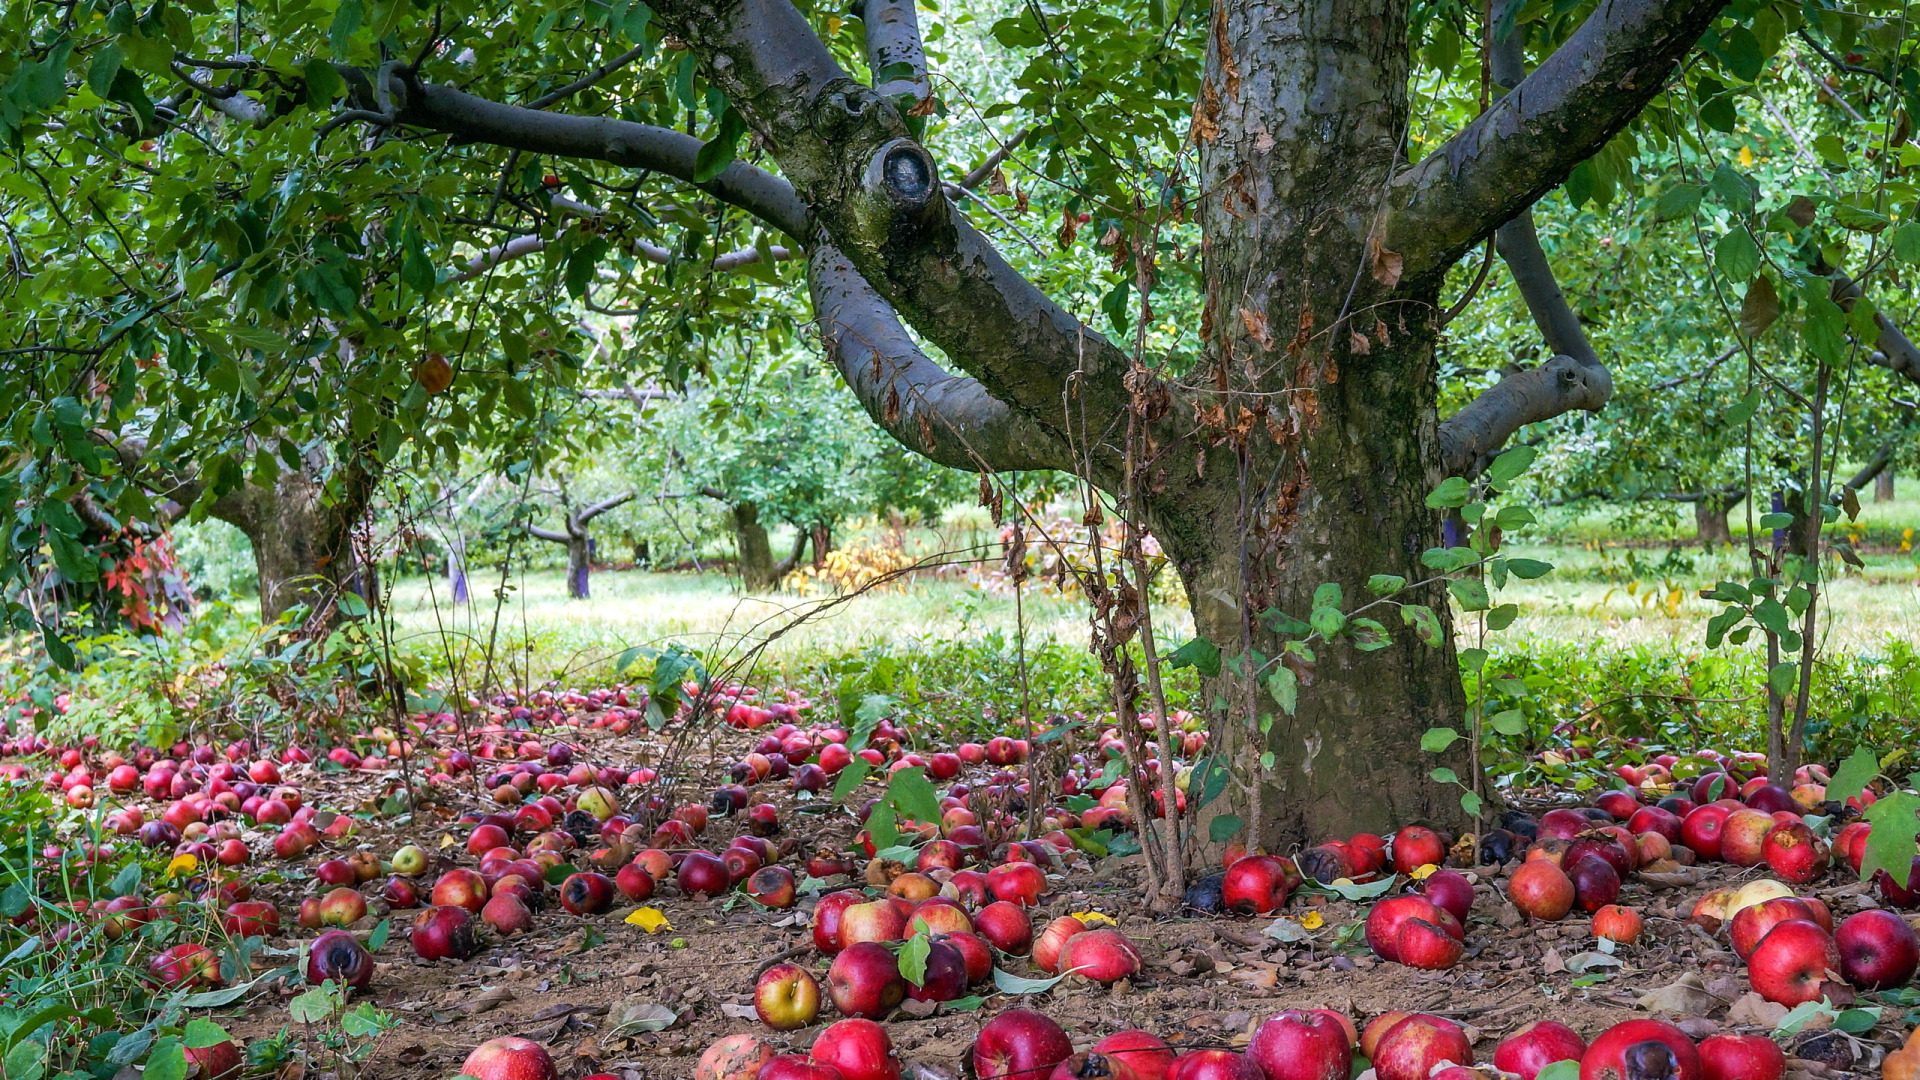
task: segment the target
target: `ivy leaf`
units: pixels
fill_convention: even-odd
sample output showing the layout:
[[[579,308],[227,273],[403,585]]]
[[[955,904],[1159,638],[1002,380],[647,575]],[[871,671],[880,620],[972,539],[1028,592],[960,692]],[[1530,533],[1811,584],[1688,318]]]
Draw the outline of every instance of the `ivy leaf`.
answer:
[[[1864,817],[1873,827],[1867,841],[1861,869],[1861,880],[1871,880],[1877,870],[1884,870],[1903,888],[1908,887],[1911,866],[1916,854],[1916,836],[1920,836],[1920,797],[1901,790],[1879,800],[1865,811]]]
[[[1873,752],[1864,745],[1856,749],[1835,771],[1827,788],[1826,796],[1829,800],[1844,803],[1860,794],[1879,772],[1879,763]]]

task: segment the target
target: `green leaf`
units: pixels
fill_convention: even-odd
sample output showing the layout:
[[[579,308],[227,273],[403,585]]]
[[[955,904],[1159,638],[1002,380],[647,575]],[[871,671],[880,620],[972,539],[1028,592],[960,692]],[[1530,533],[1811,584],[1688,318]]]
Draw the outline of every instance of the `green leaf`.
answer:
[[[369,951],[377,953],[388,941],[391,931],[391,919],[382,919],[374,928],[370,934],[367,944]]]
[[[1418,604],[1403,604],[1400,609],[1403,622],[1414,629],[1418,637],[1429,647],[1438,647],[1443,639],[1443,632],[1437,616],[1431,608]]]
[[[1537,579],[1552,571],[1553,564],[1539,560],[1524,558],[1508,558],[1507,563],[1508,570],[1516,577],[1527,580]]]
[[[1864,818],[1873,825],[1862,862],[1861,877],[1863,881],[1872,879],[1876,871],[1884,869],[1903,888],[1908,887],[1910,869],[1917,851],[1915,839],[1920,833],[1920,796],[1904,791],[1898,791],[1876,802],[1864,812]]]
[[[1346,617],[1337,607],[1322,606],[1313,608],[1310,614],[1309,621],[1313,628],[1323,639],[1331,641],[1337,637],[1346,626]]]
[[[1244,821],[1240,816],[1222,814],[1215,817],[1210,821],[1208,830],[1210,842],[1217,844],[1224,843],[1240,832],[1244,826]]]
[[[901,975],[910,984],[916,987],[923,985],[925,977],[927,960],[930,952],[931,940],[925,933],[914,933],[904,944],[897,955],[897,964]]]
[[[1369,577],[1366,584],[1366,589],[1371,593],[1377,596],[1390,596],[1402,590],[1407,585],[1407,579],[1401,576],[1388,574],[1374,574]]]
[[[1909,264],[1920,265],[1920,221],[1908,221],[1900,226],[1891,233],[1889,239],[1892,252],[1895,257]]]
[[[1785,697],[1791,694],[1799,681],[1798,665],[1793,662],[1783,662],[1773,666],[1767,677],[1767,685],[1777,696]]]
[[[1015,995],[1029,995],[1047,992],[1060,983],[1067,975],[1063,974],[1045,979],[1029,979],[1016,976],[996,967],[993,973],[993,980],[996,987],[1000,992]]]
[[[1791,513],[1781,512],[1770,512],[1761,515],[1757,522],[1760,527],[1766,529],[1783,529],[1789,527],[1794,519]]]
[[[22,1039],[11,1047],[0,1062],[3,1066],[8,1080],[38,1080],[45,1073],[45,1060],[48,1048],[46,1043],[31,1039]],[[181,1071],[184,1075],[184,1056],[176,1045],[172,1047],[175,1054],[181,1054],[182,1067]],[[150,1063],[146,1075],[154,1075],[155,1066]]]
[[[870,773],[872,766],[863,759],[857,757],[844,768],[837,779],[833,795],[834,799],[838,801],[846,799]]]
[[[1169,666],[1176,670],[1191,667],[1204,677],[1217,677],[1221,668],[1221,655],[1218,647],[1205,638],[1196,637],[1178,648],[1167,657]]]
[[[1724,417],[1728,426],[1740,426],[1746,424],[1754,414],[1761,401],[1761,389],[1755,388],[1725,411]]]
[[[196,1018],[187,1021],[182,1037],[187,1048],[192,1049],[202,1049],[230,1041],[231,1037],[220,1025],[209,1020]]]
[[[1864,745],[1857,748],[1836,770],[1827,786],[1826,798],[1843,804],[1861,793],[1880,771],[1878,760],[1871,750]]]
[[[115,77],[119,74],[124,58],[124,51],[119,41],[114,39],[97,50],[89,66],[87,77],[88,86],[102,99],[109,98]]]
[[[1489,610],[1486,617],[1486,625],[1488,630],[1497,631],[1505,630],[1516,620],[1519,613],[1518,604],[1506,603],[1497,606]]]
[[[1437,767],[1430,772],[1429,776],[1434,782],[1446,784],[1457,783],[1460,779],[1455,771],[1447,767]]]
[[[1834,1022],[1835,1028],[1851,1034],[1861,1034],[1873,1028],[1882,1016],[1882,1008],[1876,1006],[1847,1009],[1841,1012]]]
[[[1283,664],[1278,664],[1267,677],[1266,684],[1269,692],[1274,698],[1277,704],[1290,716],[1296,713],[1298,688],[1297,679],[1294,672]]]
[[[1510,484],[1526,472],[1538,458],[1539,451],[1535,447],[1522,445],[1514,447],[1500,454],[1488,467],[1484,475],[1489,484],[1497,490],[1505,491]]]
[[[1760,264],[1760,251],[1753,238],[1743,226],[1736,225],[1722,236],[1716,243],[1714,249],[1714,265],[1724,277],[1733,282],[1746,282],[1751,280]]]
[[[1472,817],[1478,817],[1482,809],[1482,800],[1480,796],[1471,790],[1462,792],[1460,799],[1460,804],[1464,812]]]
[[[892,805],[900,817],[919,823],[938,823],[941,817],[938,795],[922,768],[909,767],[893,773],[889,782],[886,801]]]
[[[1701,185],[1682,183],[1669,188],[1657,200],[1652,211],[1655,221],[1666,222],[1690,216],[1696,211],[1702,199],[1705,190]]]
[[[1827,999],[1805,1002],[1789,1010],[1776,1024],[1775,1032],[1779,1034],[1794,1034],[1816,1017],[1824,1016],[1830,1019],[1837,1019],[1840,1014]]]
[[[1877,233],[1891,226],[1891,220],[1887,217],[1871,210],[1854,206],[1844,203],[1834,205],[1833,212],[1835,220],[1842,228],[1858,232]]]
[[[142,866],[138,861],[132,861],[121,869],[110,882],[109,888],[116,897],[120,897],[130,895],[138,891],[142,878]]]
[[[344,84],[332,63],[322,58],[316,57],[310,59],[303,65],[302,74],[307,86],[307,99],[310,106],[319,109],[330,103],[344,89]]]
[[[1324,889],[1334,893],[1348,900],[1363,900],[1382,895],[1392,889],[1398,882],[1400,876],[1396,874],[1377,881],[1360,884],[1343,884],[1336,882],[1323,885],[1308,879],[1314,889]]]
[[[746,123],[737,111],[729,106],[722,115],[718,129],[713,138],[701,146],[697,153],[692,181],[696,184],[708,183],[720,176],[735,159],[739,140],[747,131]]]
[[[1432,509],[1458,507],[1464,505],[1470,494],[1470,483],[1463,477],[1454,476],[1446,478],[1426,497],[1425,504]]]
[[[1447,581],[1448,590],[1465,611],[1484,611],[1492,605],[1485,583],[1473,578],[1457,578]]]
[[[146,1080],[186,1080],[188,1069],[183,1046],[178,1040],[170,1038],[158,1041],[150,1055],[143,1075]],[[14,1075],[10,1067],[9,1076]],[[12,1062],[9,1054],[9,1066]]]
[[[349,59],[352,35],[359,29],[364,17],[363,0],[341,0],[329,27],[329,42],[335,58],[343,61]]]
[[[1442,752],[1462,737],[1457,731],[1449,727],[1433,727],[1424,732],[1421,738],[1420,747],[1422,751],[1432,753]]]
[[[1536,1080],[1580,1080],[1580,1064],[1578,1060],[1563,1060],[1548,1064],[1536,1074]]]
[[[1494,714],[1489,720],[1489,726],[1497,733],[1507,736],[1516,736],[1521,734],[1527,729],[1524,714],[1520,709],[1507,709]]]

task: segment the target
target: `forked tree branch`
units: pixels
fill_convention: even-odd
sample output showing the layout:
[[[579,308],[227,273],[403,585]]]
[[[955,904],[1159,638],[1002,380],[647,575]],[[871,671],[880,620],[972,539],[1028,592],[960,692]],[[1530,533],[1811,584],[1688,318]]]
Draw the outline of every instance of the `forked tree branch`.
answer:
[[[993,397],[978,381],[946,372],[923,353],[881,297],[837,250],[823,245],[810,258],[810,285],[815,313],[826,352],[873,420],[909,449],[943,465],[969,471],[1052,469],[1070,468],[1070,456],[1055,438]]]
[[[1920,349],[1884,314],[1876,311],[1874,317],[1878,332],[1867,357],[1870,362],[1887,369],[1915,384],[1920,384]],[[1845,273],[1822,264],[1812,267],[1815,273],[1832,275],[1831,296],[1838,305],[1850,312],[1856,299],[1864,294],[1861,285]]]
[[[1547,365],[1509,375],[1439,427],[1445,467],[1450,475],[1470,474],[1525,424],[1542,421],[1575,409],[1599,411],[1612,396],[1613,382],[1561,290],[1537,235],[1530,206],[1496,230],[1496,244],[1544,340],[1555,355]],[[1520,0],[1499,0],[1491,14],[1497,29],[1490,48],[1492,80],[1508,93],[1523,83],[1525,75],[1522,35],[1512,21]]]
[[[1405,278],[1442,272],[1473,245],[1562,182],[1574,167],[1596,154],[1666,87],[1677,65],[1724,6],[1727,0],[1602,0],[1584,23],[1522,82],[1434,152],[1395,179],[1381,245],[1401,255]]]

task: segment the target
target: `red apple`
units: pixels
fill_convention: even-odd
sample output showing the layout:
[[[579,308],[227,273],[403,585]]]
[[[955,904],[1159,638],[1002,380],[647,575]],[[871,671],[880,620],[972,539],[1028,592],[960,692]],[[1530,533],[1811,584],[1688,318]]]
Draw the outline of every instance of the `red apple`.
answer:
[[[1059,959],[1068,940],[1087,931],[1086,925],[1080,920],[1071,916],[1062,916],[1053,920],[1047,925],[1034,943],[1032,954],[1035,964],[1048,974],[1058,974],[1060,970]]]
[[[1871,990],[1891,989],[1906,985],[1920,966],[1920,941],[1904,920],[1884,909],[1869,909],[1848,917],[1835,931],[1835,943],[1841,959],[1840,971],[1853,986]]]
[[[982,1026],[973,1045],[972,1062],[975,1076],[1004,1080],[1046,1080],[1053,1067],[1073,1054],[1071,1042],[1057,1023],[1040,1013],[1016,1008],[1001,1013]]]
[[[936,936],[936,940],[944,940],[955,947],[961,954],[966,968],[969,986],[986,981],[991,975],[994,969],[992,949],[986,940],[978,934],[967,931],[957,931]]]
[[[904,938],[907,925],[907,914],[889,900],[884,899],[850,905],[840,914],[839,939],[843,949],[859,943],[896,941]]]
[[[1175,1057],[1174,1051],[1158,1036],[1136,1029],[1117,1032],[1107,1036],[1093,1045],[1091,1052],[1103,1056],[1108,1061],[1110,1071],[1115,1080],[1163,1080]]]
[[[231,937],[276,936],[279,929],[279,913],[273,904],[260,901],[241,901],[229,906],[223,919],[223,928]]]
[[[343,930],[329,930],[318,936],[310,945],[307,973],[308,981],[316,985],[329,980],[353,989],[366,989],[370,983],[374,966],[371,953],[350,932]]]
[[[1788,884],[1799,885],[1808,884],[1825,874],[1830,861],[1828,845],[1801,821],[1777,824],[1765,837],[1763,843],[1763,859],[1778,878]]]
[[[756,1011],[763,1023],[776,1030],[791,1030],[811,1025],[819,1014],[821,995],[817,980],[804,968],[794,963],[781,963],[767,969],[756,981],[754,1002]]]
[[[162,984],[172,988],[188,988],[206,986],[218,987],[223,983],[218,957],[204,945],[185,943],[172,946],[153,957],[148,966],[149,972]]]
[[[489,1040],[472,1051],[461,1068],[462,1074],[481,1080],[558,1080],[558,1073],[548,1052],[539,1044],[527,1039],[509,1036]]]
[[[1034,906],[1046,889],[1045,873],[1038,865],[1028,862],[1005,863],[994,868],[987,873],[987,887],[996,900],[1014,903],[1024,906]]]
[[[1685,816],[1682,823],[1681,840],[1684,845],[1695,852],[1700,859],[1708,861],[1722,858],[1722,841],[1724,826],[1730,814],[1729,809],[1717,805],[1709,804],[1696,807]]]
[[[1209,1049],[1186,1052],[1175,1058],[1167,1073],[1167,1080],[1263,1080],[1261,1070],[1243,1054],[1222,1049]]]
[[[959,948],[945,940],[930,940],[920,983],[908,983],[907,995],[912,1000],[941,1002],[954,1000],[964,995],[969,984],[969,975],[966,958]]]
[[[1221,884],[1222,900],[1227,910],[1242,915],[1265,915],[1277,910],[1285,904],[1289,891],[1288,879],[1281,861],[1265,855],[1253,855],[1241,858],[1228,868]]]
[[[1555,921],[1565,917],[1571,909],[1576,897],[1576,890],[1572,881],[1560,867],[1547,860],[1530,860],[1515,869],[1508,881],[1508,898],[1521,913],[1538,920]]]
[[[459,906],[476,913],[484,906],[489,893],[485,880],[475,871],[462,868],[456,868],[445,873],[436,881],[431,892],[430,899],[435,906],[448,905]]]
[[[1468,919],[1475,895],[1474,886],[1464,875],[1455,870],[1443,869],[1435,872],[1415,884],[1417,891],[1437,906],[1451,914],[1463,926]]]
[[[1267,1018],[1256,1030],[1246,1049],[1246,1055],[1260,1070],[1267,1080],[1348,1080],[1352,1063],[1351,1038],[1346,1027],[1326,1011],[1289,1010]]]
[[[1001,901],[983,907],[974,918],[975,930],[1001,952],[1015,955],[1027,952],[1033,943],[1033,934],[1031,920],[1023,908],[1010,902]]]
[[[1145,963],[1136,946],[1117,929],[1103,927],[1072,935],[1062,945],[1057,964],[1057,970],[1105,985],[1136,975]]]
[[[1369,911],[1365,924],[1366,940],[1377,956],[1392,961],[1400,960],[1397,948],[1397,937],[1401,924],[1409,919],[1419,918],[1436,927],[1442,927],[1458,938],[1463,937],[1463,931],[1455,933],[1459,928],[1458,922],[1423,896],[1407,895],[1380,901]]]
[[[1472,1047],[1461,1028],[1451,1021],[1431,1015],[1415,1014],[1400,1021],[1380,1037],[1372,1061],[1379,1080],[1428,1080],[1437,1065],[1447,1061],[1463,1065],[1473,1065]]]
[[[843,890],[824,895],[815,906],[811,927],[813,944],[820,953],[830,955],[839,951],[841,947],[840,932],[841,921],[847,908],[863,901],[861,893],[850,890]]]
[[[917,903],[909,922],[908,933],[926,932],[932,934],[942,934],[971,931],[974,925],[963,908],[956,902],[941,896],[937,896]]]
[[[1446,970],[1456,965],[1464,954],[1464,944],[1448,931],[1424,919],[1415,916],[1401,921],[1395,933],[1395,949],[1399,962],[1422,970]]]
[[[860,1019],[847,1019],[828,1026],[816,1039],[809,1053],[813,1060],[837,1069],[844,1080],[898,1080],[900,1071],[886,1028],[872,1021]]]
[[[1756,866],[1765,860],[1764,843],[1767,835],[1777,824],[1771,814],[1755,809],[1742,809],[1731,812],[1722,826],[1720,840],[1720,857],[1726,861],[1741,866]]]
[[[905,996],[907,985],[899,970],[895,954],[884,945],[874,941],[860,941],[848,944],[834,959],[828,971],[828,994],[837,1009],[844,1015],[874,1020],[882,1019],[896,1007]]]
[[[1569,1027],[1554,1021],[1536,1021],[1520,1029],[1499,1043],[1494,1053],[1493,1064],[1500,1070],[1517,1074],[1524,1080],[1533,1080],[1547,1065],[1560,1061],[1580,1061],[1587,1049],[1585,1041]]]
[[[409,940],[416,954],[425,960],[448,959],[464,960],[478,952],[479,946],[474,934],[472,916],[465,908],[447,905],[427,909],[415,917]]]
[[[1777,897],[1740,908],[1728,926],[1729,942],[1737,956],[1745,962],[1763,938],[1778,924],[1793,919],[1817,922],[1812,908],[1801,899],[1794,897]]]
[[[769,865],[757,870],[747,879],[746,892],[751,899],[768,908],[783,909],[792,907],[796,899],[796,882],[793,872],[785,866]]]
[[[1644,921],[1641,915],[1633,908],[1610,904],[1600,908],[1593,914],[1592,929],[1595,937],[1623,944],[1635,944],[1643,929]]]
[[[1825,984],[1840,978],[1841,959],[1834,939],[1813,921],[1790,919],[1776,925],[1757,945],[1748,959],[1749,976],[1755,991],[1766,999],[1789,1007],[1820,999],[1826,993]]]
[[[481,909],[481,920],[503,937],[524,932],[532,927],[532,912],[517,893],[503,890],[488,899]]]
[[[774,1048],[759,1038],[745,1033],[725,1036],[707,1048],[700,1057],[693,1070],[693,1080],[756,1080],[762,1069],[776,1057]]]
[[[676,880],[682,892],[689,896],[703,895],[716,896],[727,892],[732,886],[733,882],[726,865],[719,857],[704,851],[695,851],[687,854],[678,867]]]
[[[1434,830],[1418,825],[1409,825],[1398,831],[1393,837],[1392,850],[1392,864],[1396,873],[1409,874],[1423,865],[1440,865],[1444,863],[1447,853],[1444,841]]]
[[[1670,843],[1682,843],[1682,820],[1674,813],[1659,806],[1641,807],[1627,821],[1626,826],[1630,832],[1639,835],[1654,833],[1661,835]]]
[[[1581,1058],[1580,1080],[1631,1080],[1638,1077],[1663,1078],[1670,1080],[1704,1080],[1700,1056],[1691,1039],[1673,1025],[1659,1020],[1644,1019],[1625,1021],[1612,1027],[1595,1039]]]
[[[637,863],[628,863],[617,871],[614,877],[614,883],[621,895],[631,902],[641,902],[650,898],[655,890],[655,878]]]
[[[1784,1053],[1771,1038],[1755,1035],[1716,1034],[1702,1040],[1697,1049],[1701,1061],[1703,1080],[1781,1080],[1785,1073],[1786,1061]]]

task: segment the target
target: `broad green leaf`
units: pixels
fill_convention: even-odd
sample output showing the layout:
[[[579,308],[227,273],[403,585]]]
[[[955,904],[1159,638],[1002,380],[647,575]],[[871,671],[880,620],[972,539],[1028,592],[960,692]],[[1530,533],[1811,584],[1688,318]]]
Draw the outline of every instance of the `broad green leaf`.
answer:
[[[1422,751],[1432,753],[1443,752],[1456,741],[1462,737],[1457,731],[1449,727],[1437,727],[1429,729],[1423,733],[1420,744]]]
[[[1217,844],[1224,843],[1240,832],[1244,825],[1244,821],[1240,816],[1222,814],[1215,817],[1209,823],[1209,840]]]
[[[930,952],[931,940],[926,933],[914,933],[902,946],[897,955],[898,968],[903,978],[910,984],[917,987],[923,984],[925,977],[927,960]]]
[[[1195,637],[1167,656],[1169,667],[1176,669],[1194,667],[1203,677],[1214,677],[1219,675],[1221,667],[1221,655],[1218,647],[1205,638]]]
[[[1277,664],[1268,675],[1266,681],[1267,688],[1279,706],[1289,715],[1294,715],[1297,707],[1298,684],[1296,674],[1284,664]]]
[[[1464,505],[1470,494],[1470,483],[1463,477],[1447,477],[1425,498],[1426,505],[1431,508],[1458,507]]]
[[[1881,799],[1866,809],[1863,816],[1873,827],[1867,841],[1861,869],[1861,880],[1871,880],[1877,870],[1885,870],[1903,888],[1910,884],[1909,873],[1917,852],[1916,838],[1920,831],[1920,796],[1904,791],[1898,791]]]
[[[1842,803],[1860,794],[1880,771],[1879,761],[1871,750],[1864,745],[1859,747],[1841,763],[1832,776],[1826,791],[1827,799]]]
[[[1535,447],[1523,445],[1514,447],[1498,455],[1486,470],[1485,477],[1490,485],[1497,490],[1505,491],[1510,483],[1525,473],[1537,459],[1539,452]]]
[[[1366,586],[1368,591],[1377,596],[1390,596],[1400,591],[1406,586],[1407,582],[1405,578],[1401,576],[1388,574],[1376,574],[1369,577]]]

